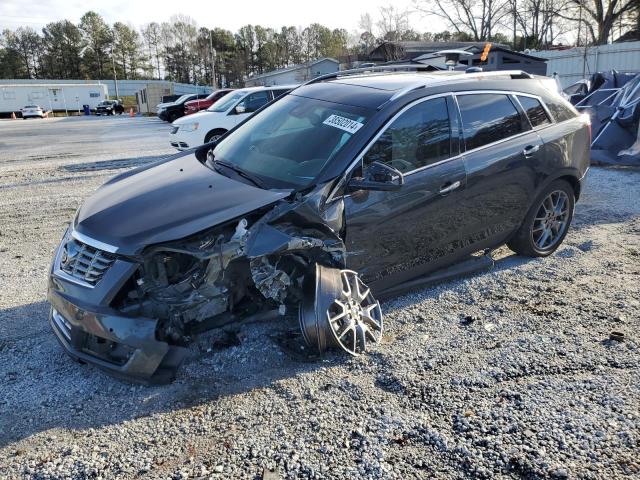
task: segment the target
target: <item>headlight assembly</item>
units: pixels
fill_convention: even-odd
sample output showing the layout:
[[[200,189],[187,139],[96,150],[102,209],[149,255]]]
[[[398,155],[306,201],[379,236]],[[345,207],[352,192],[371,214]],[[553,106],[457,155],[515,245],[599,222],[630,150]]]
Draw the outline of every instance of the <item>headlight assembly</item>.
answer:
[[[196,131],[199,127],[199,123],[197,122],[193,123],[191,123],[182,125],[180,126],[180,130],[186,132],[191,132]]]

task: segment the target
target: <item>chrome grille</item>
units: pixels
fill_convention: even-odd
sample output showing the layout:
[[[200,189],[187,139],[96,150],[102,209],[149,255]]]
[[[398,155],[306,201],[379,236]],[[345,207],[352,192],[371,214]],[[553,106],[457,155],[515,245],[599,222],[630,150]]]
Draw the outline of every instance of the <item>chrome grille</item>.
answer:
[[[103,251],[86,244],[75,239],[71,239],[64,247],[60,262],[60,269],[71,276],[93,286],[97,284],[116,259],[112,254]]]

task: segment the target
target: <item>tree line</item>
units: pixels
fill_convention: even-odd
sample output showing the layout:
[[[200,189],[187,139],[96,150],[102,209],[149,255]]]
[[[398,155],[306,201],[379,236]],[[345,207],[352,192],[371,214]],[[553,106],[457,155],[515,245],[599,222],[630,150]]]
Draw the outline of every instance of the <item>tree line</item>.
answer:
[[[167,22],[151,22],[138,28],[120,21],[110,25],[95,11],[86,12],[77,24],[67,20],[51,22],[39,32],[29,26],[3,30],[0,34],[0,78],[83,79],[106,79],[115,76],[119,79],[163,79],[187,83],[241,86],[247,77],[323,57],[344,58],[362,58],[383,41],[490,41],[514,45],[516,49],[547,48],[568,35],[579,45],[602,44],[635,28],[640,30],[640,0],[414,0],[413,8],[402,10],[392,6],[381,8],[375,18],[367,12],[361,16],[358,30],[332,29],[316,23],[303,27],[284,26],[279,29],[247,24],[234,33],[226,29],[199,27],[192,18],[181,15],[174,16]],[[442,19],[447,29],[437,32],[420,32],[410,27],[412,23],[426,23],[435,17]]]

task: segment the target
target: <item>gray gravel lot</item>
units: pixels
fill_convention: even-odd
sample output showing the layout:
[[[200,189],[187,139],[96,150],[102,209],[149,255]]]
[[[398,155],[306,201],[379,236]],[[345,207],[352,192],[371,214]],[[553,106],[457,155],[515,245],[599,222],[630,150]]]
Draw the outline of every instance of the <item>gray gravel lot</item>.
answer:
[[[133,386],[113,379],[93,367],[74,363],[65,355],[47,326],[46,277],[53,250],[82,199],[120,170],[173,153],[167,142],[168,125],[153,119],[123,117],[0,121],[0,478],[257,478],[275,471],[273,478],[640,478],[640,171],[592,168],[586,190],[577,208],[574,227],[558,252],[550,258],[532,260],[512,255],[505,247],[494,253],[497,263],[492,271],[397,298],[383,304],[387,331],[384,341],[369,355],[354,359],[333,352],[320,358],[298,358],[284,347],[289,330],[298,328],[279,319],[247,323],[203,336],[174,384],[158,387]],[[625,332],[625,342],[608,340],[612,330]]]

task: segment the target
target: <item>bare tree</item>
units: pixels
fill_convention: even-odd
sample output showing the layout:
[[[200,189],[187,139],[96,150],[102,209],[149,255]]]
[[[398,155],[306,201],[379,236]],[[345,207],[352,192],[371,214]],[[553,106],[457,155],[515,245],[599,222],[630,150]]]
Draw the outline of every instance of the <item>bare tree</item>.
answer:
[[[155,59],[155,67],[157,70],[157,79],[162,79],[161,75],[160,60],[161,56],[160,52],[161,44],[161,38],[160,25],[155,22],[151,22],[142,28],[142,34],[149,52],[149,57]]]
[[[470,33],[474,41],[491,40],[496,30],[512,13],[511,0],[414,0],[416,10],[426,15],[431,15],[439,17],[445,20],[453,30],[459,34]]]
[[[400,10],[390,4],[389,6],[380,8],[380,18],[376,23],[380,33],[380,37],[389,41],[398,41],[402,39],[407,31],[410,31],[409,15],[410,13],[408,9]]]
[[[610,37],[615,23],[627,15],[639,9],[639,0],[570,0],[569,4],[573,7],[570,12],[562,14],[562,17],[572,21],[581,23],[579,28],[584,28],[588,33],[593,44],[606,44]]]
[[[552,44],[560,36],[566,33],[570,28],[566,20],[561,17],[562,13],[567,11],[570,0],[510,0],[512,15],[514,26],[513,36],[515,42],[516,36],[516,26],[521,31],[523,43],[519,48],[536,48],[547,47]],[[518,44],[514,44],[514,48],[518,48]]]

